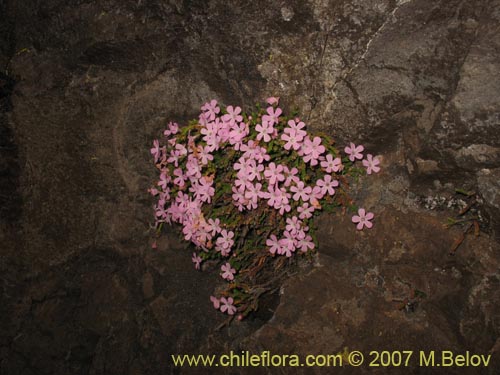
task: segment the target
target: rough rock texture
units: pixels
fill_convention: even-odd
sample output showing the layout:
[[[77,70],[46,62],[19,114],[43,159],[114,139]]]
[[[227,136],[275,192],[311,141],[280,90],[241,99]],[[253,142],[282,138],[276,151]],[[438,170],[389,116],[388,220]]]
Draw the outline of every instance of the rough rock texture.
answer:
[[[327,354],[348,350],[452,350],[494,354],[489,369],[449,369],[446,373],[497,374],[500,368],[500,185],[500,100],[500,0],[314,0],[304,1],[58,0],[32,1],[0,0],[0,225],[2,297],[0,307],[0,374],[155,374],[188,372],[172,365],[171,353],[216,353],[232,350],[270,350],[276,353]],[[299,268],[277,295],[269,296],[257,316],[219,331],[214,330],[225,318],[213,310],[207,298],[219,281],[215,272],[197,273],[192,268],[189,250],[170,232],[159,241],[157,251],[150,248],[151,201],[146,192],[155,175],[147,148],[168,120],[185,121],[195,116],[204,101],[214,97],[227,104],[249,105],[272,95],[281,96],[285,108],[299,107],[312,128],[332,133],[341,145],[348,141],[363,142],[368,150],[383,157],[383,172],[353,188],[359,203],[378,214],[373,231],[357,232],[346,215],[320,217],[320,249],[315,263]],[[476,203],[463,217],[478,220],[479,238],[469,232],[460,246],[449,254],[463,235],[463,225],[444,230],[442,224],[475,198]],[[455,189],[476,193],[468,197],[455,195]],[[404,373],[429,373],[413,367]]]

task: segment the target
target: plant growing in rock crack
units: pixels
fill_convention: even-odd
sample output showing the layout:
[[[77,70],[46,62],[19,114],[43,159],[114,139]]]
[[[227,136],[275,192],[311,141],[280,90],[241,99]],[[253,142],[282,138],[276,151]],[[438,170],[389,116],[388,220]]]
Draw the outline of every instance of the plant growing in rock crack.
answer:
[[[236,314],[241,319],[257,309],[259,296],[273,289],[286,272],[285,268],[297,256],[309,256],[317,246],[313,218],[321,210],[331,211],[340,207],[355,209],[347,193],[348,177],[379,172],[379,160],[368,153],[364,159],[363,146],[351,144],[345,147],[343,156],[328,136],[321,134],[314,135],[307,132],[305,123],[295,114],[287,116],[278,105],[279,98],[268,98],[265,108],[257,105],[252,113],[243,113],[240,107],[230,106],[222,109],[215,99],[203,105],[198,119],[183,127],[171,122],[163,133],[164,137],[153,141],[152,155],[159,174],[159,181],[149,192],[158,199],[155,208],[155,223],[159,234],[164,224],[178,223],[185,240],[191,242],[196,250],[191,257],[196,269],[200,269],[203,261],[214,260],[220,263],[220,277],[227,282],[225,290],[210,298],[215,308],[232,316]],[[352,219],[359,230],[372,227],[373,214],[360,208]],[[355,166],[357,161],[361,161],[364,168]]]

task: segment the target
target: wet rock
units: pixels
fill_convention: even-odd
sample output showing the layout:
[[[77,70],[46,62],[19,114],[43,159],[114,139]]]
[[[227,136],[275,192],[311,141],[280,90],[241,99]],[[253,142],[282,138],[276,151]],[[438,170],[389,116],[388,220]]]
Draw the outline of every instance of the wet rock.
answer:
[[[143,287],[143,293],[145,298],[148,299],[154,296],[155,295],[154,288],[154,280],[152,276],[148,271],[143,277],[142,279]]]
[[[500,209],[500,168],[495,169],[483,169],[477,173],[478,185],[481,193],[485,199],[488,204],[497,209]]]

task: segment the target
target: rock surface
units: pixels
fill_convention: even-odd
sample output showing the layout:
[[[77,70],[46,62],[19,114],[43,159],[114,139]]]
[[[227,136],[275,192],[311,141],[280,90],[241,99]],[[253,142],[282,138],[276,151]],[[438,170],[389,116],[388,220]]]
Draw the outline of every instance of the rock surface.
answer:
[[[150,374],[191,372],[173,366],[169,354],[267,350],[287,354],[330,354],[348,350],[447,350],[491,353],[493,363],[481,373],[496,374],[500,368],[500,206],[499,199],[500,137],[497,129],[500,122],[500,1],[496,0],[384,0],[232,1],[50,0],[39,2],[0,0],[0,224],[2,301],[0,305],[0,374]],[[211,307],[208,298],[219,282],[215,272],[197,272],[191,267],[190,252],[171,231],[158,240],[158,249],[151,249],[152,202],[145,192],[156,176],[147,149],[169,119],[184,122],[194,117],[203,102],[214,97],[226,104],[250,105],[272,95],[281,97],[284,108],[300,107],[310,127],[333,135],[341,146],[348,141],[362,142],[371,153],[381,155],[383,171],[352,189],[359,204],[377,213],[375,227],[369,232],[357,232],[347,216],[323,216],[318,219],[320,248],[314,264],[305,265],[286,281],[278,295],[268,296],[261,311],[252,318],[215,331],[225,318]],[[478,223],[479,237],[460,224],[444,230],[447,217],[455,217],[470,202],[473,207],[462,217]],[[475,368],[451,368],[446,374],[480,373]],[[344,371],[368,372],[368,366]],[[404,373],[424,373],[414,366]],[[475,194],[457,196],[455,189]]]

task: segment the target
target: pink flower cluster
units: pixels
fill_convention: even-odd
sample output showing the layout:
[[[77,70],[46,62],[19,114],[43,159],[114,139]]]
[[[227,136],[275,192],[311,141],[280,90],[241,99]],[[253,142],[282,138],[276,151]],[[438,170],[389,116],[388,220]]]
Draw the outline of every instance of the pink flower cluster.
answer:
[[[213,296],[210,296],[210,300],[211,300],[215,309],[219,310],[224,313],[226,313],[229,315],[233,315],[236,313],[237,309],[234,305],[234,301],[232,297],[224,298],[226,297],[221,297],[220,299]]]
[[[221,218],[206,218],[202,207],[214,203],[216,192],[215,182],[221,173],[214,164],[215,153],[237,153],[232,163],[231,201],[240,212],[254,210],[262,206],[270,208],[286,218],[286,227],[279,233],[270,234],[265,240],[268,252],[273,256],[291,257],[296,251],[304,253],[315,248],[307,223],[316,210],[321,209],[321,202],[326,196],[333,197],[339,185],[338,175],[342,174],[345,166],[339,154],[328,152],[321,138],[307,134],[305,123],[298,118],[284,120],[282,109],[278,107],[279,99],[272,97],[267,100],[269,105],[263,114],[253,122],[243,114],[240,107],[229,106],[223,111],[215,99],[202,105],[197,125],[183,132],[176,123],[169,123],[164,133],[164,140],[154,140],[151,153],[160,173],[156,186],[148,191],[158,199],[155,208],[156,225],[175,223],[181,224],[184,239],[193,243],[202,252],[193,254],[192,260],[196,269],[200,269],[202,262],[210,251],[221,259],[230,259],[238,235],[221,223]],[[368,174],[379,172],[380,161],[369,154],[363,159],[364,146],[351,144],[344,149],[349,161],[361,160]],[[277,144],[284,154],[294,153],[301,161],[322,175],[311,179],[300,172],[296,166],[284,163],[282,158],[270,159]],[[211,298],[215,308],[232,315],[236,310],[232,298]],[[359,229],[372,227],[373,214],[361,210],[352,219]],[[238,273],[229,260],[221,268],[221,278],[233,282]]]

